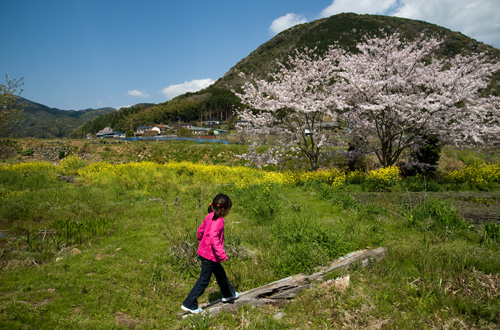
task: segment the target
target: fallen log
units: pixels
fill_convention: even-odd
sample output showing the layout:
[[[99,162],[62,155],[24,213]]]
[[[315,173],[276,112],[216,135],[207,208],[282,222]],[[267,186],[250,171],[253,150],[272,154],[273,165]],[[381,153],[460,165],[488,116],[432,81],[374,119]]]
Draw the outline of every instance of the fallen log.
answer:
[[[382,260],[386,255],[386,249],[382,247],[372,250],[365,249],[353,252],[333,261],[329,264],[318,269],[319,271],[307,276],[302,274],[291,276],[239,294],[238,299],[224,304],[220,299],[210,303],[202,307],[204,313],[208,313],[213,315],[223,310],[236,310],[239,306],[248,305],[279,304],[294,298],[294,296],[303,290],[311,287],[317,282],[322,281],[325,275],[335,270],[347,270],[354,264],[359,263],[360,267],[365,267],[373,262]],[[190,315],[184,312],[183,317]]]

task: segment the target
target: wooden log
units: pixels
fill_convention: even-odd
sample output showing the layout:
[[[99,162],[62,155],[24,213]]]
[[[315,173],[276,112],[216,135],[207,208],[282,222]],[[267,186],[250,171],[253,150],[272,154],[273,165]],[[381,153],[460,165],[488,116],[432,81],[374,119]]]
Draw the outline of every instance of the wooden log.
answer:
[[[309,280],[315,279],[321,281],[325,275],[335,270],[339,269],[348,270],[354,263],[360,262],[361,267],[365,267],[376,261],[379,261],[385,258],[386,254],[386,249],[382,247],[372,250],[365,249],[350,253],[345,256],[335,260],[328,265],[320,268],[323,270],[308,276]]]
[[[223,310],[236,310],[239,306],[246,305],[280,304],[294,298],[296,294],[312,286],[317,282],[322,281],[325,275],[335,270],[340,269],[347,270],[354,264],[359,263],[360,267],[365,267],[369,265],[373,262],[382,260],[386,254],[386,249],[382,247],[372,250],[367,249],[356,251],[333,261],[329,264],[318,269],[319,271],[307,276],[302,274],[291,276],[239,294],[238,299],[228,303],[224,303],[220,300],[209,303],[208,305],[202,306],[203,312],[213,315]],[[190,315],[185,313],[183,317]]]

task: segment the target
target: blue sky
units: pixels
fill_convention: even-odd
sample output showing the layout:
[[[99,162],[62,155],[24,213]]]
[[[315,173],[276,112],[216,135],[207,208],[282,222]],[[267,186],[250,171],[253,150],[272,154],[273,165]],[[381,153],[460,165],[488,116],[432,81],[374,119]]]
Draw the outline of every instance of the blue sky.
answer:
[[[205,87],[221,77],[234,65],[279,32],[296,24],[308,22],[343,12],[350,12],[388,15],[423,20],[457,31],[498,48],[500,47],[500,0],[283,0],[252,1],[222,0],[185,0],[179,1],[137,0],[1,0],[0,34],[1,38],[0,65],[1,83],[5,83],[4,75],[8,74],[11,78],[24,78],[23,97],[48,106],[66,110],[75,109],[130,106],[139,103],[161,103],[187,91],[195,91]]]

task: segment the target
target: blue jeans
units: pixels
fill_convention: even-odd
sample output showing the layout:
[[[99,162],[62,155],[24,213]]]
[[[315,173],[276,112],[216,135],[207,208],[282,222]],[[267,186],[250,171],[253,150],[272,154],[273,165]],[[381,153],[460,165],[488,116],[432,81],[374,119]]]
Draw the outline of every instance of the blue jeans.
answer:
[[[202,295],[209,284],[212,273],[214,274],[221,291],[223,298],[229,298],[234,296],[235,292],[229,281],[227,277],[224,269],[221,264],[204,258],[200,256],[197,257],[202,261],[201,268],[201,273],[196,283],[183,303],[184,306],[190,309],[198,309],[198,303],[197,299]]]

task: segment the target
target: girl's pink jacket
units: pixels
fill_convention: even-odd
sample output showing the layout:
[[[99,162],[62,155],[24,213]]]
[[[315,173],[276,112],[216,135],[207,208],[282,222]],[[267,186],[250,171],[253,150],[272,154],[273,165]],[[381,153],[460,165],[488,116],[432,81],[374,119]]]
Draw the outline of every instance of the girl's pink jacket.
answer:
[[[222,217],[214,221],[212,219],[214,215],[214,212],[210,212],[205,218],[203,222],[198,229],[197,236],[199,243],[197,254],[204,258],[216,262],[221,262],[228,259],[224,250],[224,220]]]

